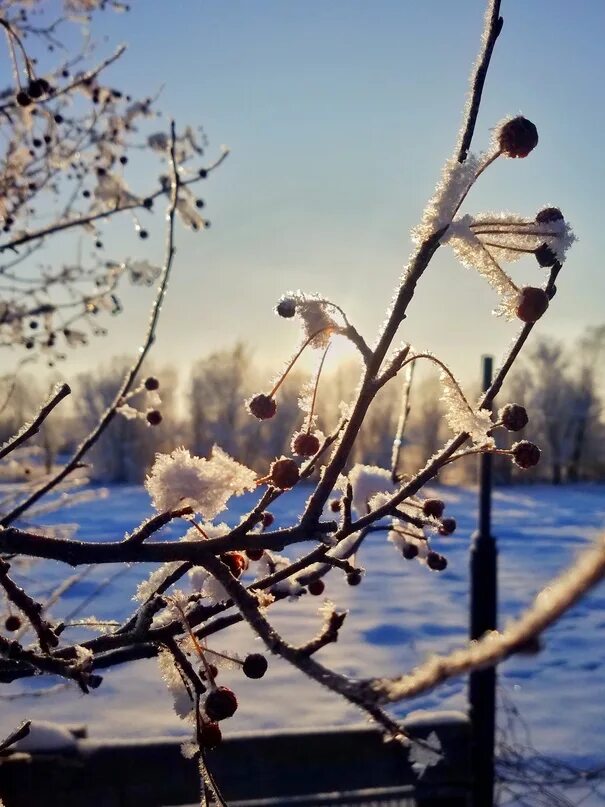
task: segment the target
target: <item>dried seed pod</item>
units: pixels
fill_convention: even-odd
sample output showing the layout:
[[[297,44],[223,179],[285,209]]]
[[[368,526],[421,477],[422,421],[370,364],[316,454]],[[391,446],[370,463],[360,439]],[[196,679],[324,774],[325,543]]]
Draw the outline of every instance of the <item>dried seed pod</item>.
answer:
[[[507,430],[515,432],[524,428],[527,424],[529,419],[525,407],[517,404],[507,404],[499,411],[498,416],[502,423],[502,424]]]
[[[505,122],[500,128],[497,135],[498,144],[503,154],[508,157],[513,158],[524,158],[534,149],[538,142],[538,132],[536,127],[533,123],[523,116],[518,116]]]
[[[270,419],[275,415],[277,407],[275,399],[271,396],[263,394],[258,394],[247,401],[247,407],[251,414],[260,420]]]
[[[514,463],[519,467],[523,469],[527,469],[538,464],[541,456],[541,452],[538,446],[528,441],[524,440],[516,443],[512,446],[511,451]]]

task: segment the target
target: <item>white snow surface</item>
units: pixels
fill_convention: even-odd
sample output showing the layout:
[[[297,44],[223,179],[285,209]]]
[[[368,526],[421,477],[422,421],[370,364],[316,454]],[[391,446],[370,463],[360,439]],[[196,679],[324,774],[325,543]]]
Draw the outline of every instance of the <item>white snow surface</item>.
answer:
[[[448,570],[440,574],[398,556],[383,532],[370,535],[356,557],[367,572],[360,586],[349,587],[337,568],[326,578],[326,593],[338,609],[350,611],[337,643],[324,648],[318,657],[341,672],[356,676],[393,675],[412,668],[433,652],[453,649],[465,641],[468,628],[468,574],[470,538],[476,522],[476,490],[440,487],[430,491],[446,501],[446,514],[455,517],[459,526],[453,536],[434,536],[434,548],[448,557]],[[500,696],[515,705],[527,721],[534,746],[541,752],[569,758],[602,761],[605,757],[605,709],[601,708],[605,649],[605,586],[600,585],[544,636],[544,649],[536,656],[515,656],[499,667]],[[498,538],[500,625],[521,611],[549,579],[563,570],[605,525],[605,486],[581,485],[560,488],[537,485],[496,489],[493,503],[494,533]],[[102,686],[85,696],[72,684],[45,697],[12,697],[18,693],[32,693],[56,684],[58,679],[38,678],[22,679],[2,688],[1,736],[7,735],[22,719],[88,725],[90,737],[145,737],[188,734],[188,726],[175,715],[171,696],[159,674],[157,660],[147,660],[105,671]],[[238,670],[220,669],[221,682],[237,691],[239,710],[224,726],[225,732],[359,723],[360,713],[340,698],[306,678],[282,660],[271,658],[268,674],[260,681],[246,679]],[[141,486],[112,487],[108,499],[45,515],[46,523],[80,522],[78,537],[84,540],[118,540],[152,512],[149,497]],[[152,565],[128,567],[110,581],[103,595],[92,600],[80,616],[94,614],[97,619],[124,618],[135,608],[131,599],[139,582],[151,573]],[[283,601],[268,609],[268,616],[288,639],[296,643],[316,635],[320,626],[317,597],[306,595],[293,602]],[[392,708],[400,718],[419,709],[466,711],[465,680],[451,680],[433,692]],[[56,619],[63,618],[119,569],[100,565],[70,590],[51,612]],[[43,599],[74,570],[46,561],[23,570],[23,583],[34,578],[35,594]],[[217,636],[215,646],[225,651],[265,652],[261,642],[241,623]],[[282,497],[273,507],[277,526],[286,525],[302,507],[310,491],[303,488]],[[234,525],[255,499],[252,493],[237,499],[226,520]],[[62,637],[77,643],[95,634],[71,627]],[[183,525],[167,526],[159,537],[182,537]],[[290,546],[286,553],[294,559],[302,552]]]

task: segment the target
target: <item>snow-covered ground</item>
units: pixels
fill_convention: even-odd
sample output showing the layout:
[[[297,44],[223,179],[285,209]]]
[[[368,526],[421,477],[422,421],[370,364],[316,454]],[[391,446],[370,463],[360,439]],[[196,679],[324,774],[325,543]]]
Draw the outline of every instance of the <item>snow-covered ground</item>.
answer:
[[[434,573],[417,563],[405,561],[379,532],[368,537],[357,561],[368,570],[360,587],[349,587],[338,570],[329,575],[326,595],[350,612],[338,643],[321,651],[322,661],[352,675],[393,674],[411,668],[433,651],[446,651],[465,641],[468,619],[468,549],[476,512],[476,491],[444,487],[438,492],[459,524],[456,534],[434,543],[450,560],[445,573]],[[501,693],[521,711],[530,728],[534,745],[542,752],[576,758],[605,759],[605,710],[602,699],[605,665],[605,586],[595,590],[546,635],[544,650],[535,657],[516,656],[499,668]],[[499,489],[494,493],[494,531],[498,539],[501,624],[520,611],[549,579],[563,569],[605,524],[605,487],[585,486],[554,488],[543,486]],[[4,688],[0,734],[5,733],[24,717],[88,724],[91,737],[181,735],[188,731],[172,711],[171,699],[160,678],[153,659],[106,671],[102,687],[85,697],[72,685],[49,696],[6,699],[9,693],[33,692],[49,685],[48,681],[25,679]],[[225,670],[220,676],[239,694],[240,708],[226,730],[344,724],[360,720],[359,712],[275,658],[263,681],[251,681],[234,671]],[[148,496],[141,487],[112,488],[108,497],[46,517],[48,523],[67,520],[80,523],[79,537],[90,540],[119,539],[150,513]],[[317,610],[322,598],[306,596],[296,603],[281,602],[269,611],[277,627],[290,639],[298,642],[315,634],[320,625]],[[117,577],[83,611],[99,618],[124,618],[134,607],[130,598],[144,569],[131,567]],[[397,707],[397,715],[419,708],[465,709],[465,680],[451,681],[434,692]],[[117,570],[112,566],[99,566],[72,588],[51,613],[63,617]],[[46,562],[30,569],[39,595],[47,594],[74,570]],[[263,650],[245,625],[237,625],[217,638],[215,649]],[[273,508],[279,524],[300,507],[307,491],[284,496]],[[244,496],[238,503],[239,511],[251,501]],[[179,535],[174,524],[165,534]]]

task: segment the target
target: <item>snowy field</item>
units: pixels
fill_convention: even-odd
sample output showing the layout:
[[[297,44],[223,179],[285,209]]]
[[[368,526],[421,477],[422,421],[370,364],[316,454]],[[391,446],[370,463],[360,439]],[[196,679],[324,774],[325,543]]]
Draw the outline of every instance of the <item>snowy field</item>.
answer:
[[[435,548],[447,555],[450,564],[444,573],[434,573],[417,563],[403,560],[380,532],[367,538],[357,561],[368,570],[360,587],[349,587],[337,569],[329,576],[326,594],[340,607],[351,611],[337,644],[320,651],[323,662],[351,675],[394,674],[412,668],[433,651],[447,651],[465,641],[468,617],[468,548],[476,511],[476,492],[455,488],[438,490],[460,527],[454,535],[435,542]],[[601,585],[546,635],[545,647],[537,657],[514,657],[500,668],[499,684],[502,697],[519,708],[529,727],[534,746],[541,752],[582,760],[605,760],[605,709],[602,698],[605,666],[605,587]],[[605,488],[585,485],[558,489],[544,486],[500,489],[494,494],[494,531],[498,539],[501,624],[524,608],[538,590],[605,526]],[[49,685],[48,681],[25,679],[4,688],[0,732],[5,734],[22,718],[49,719],[67,723],[86,723],[92,737],[182,735],[188,731],[172,711],[171,700],[159,677],[155,660],[107,670],[101,688],[85,697],[72,685],[49,696],[34,697],[33,692]],[[227,669],[220,677],[237,692],[241,706],[226,731],[256,728],[318,726],[358,722],[361,714],[278,659],[273,659],[265,679],[255,682]],[[86,540],[117,539],[151,513],[147,495],[142,488],[128,486],[111,489],[109,497],[47,516],[47,522],[79,522],[78,536]],[[81,616],[93,614],[98,618],[124,618],[133,608],[131,596],[144,571],[141,567],[127,569],[87,606]],[[283,602],[271,609],[270,615],[287,638],[298,642],[313,636],[320,625],[317,610],[322,598],[306,596],[296,603]],[[420,708],[465,709],[465,681],[457,680],[395,709],[398,715]],[[97,566],[51,611],[57,619],[69,613],[117,571],[116,567]],[[74,571],[46,562],[30,569],[39,596],[46,595]],[[263,650],[245,625],[239,625],[218,636],[215,649]],[[282,498],[273,508],[279,524],[302,505],[306,490]],[[174,524],[164,534],[180,535]],[[238,503],[240,509],[251,501],[244,496]]]

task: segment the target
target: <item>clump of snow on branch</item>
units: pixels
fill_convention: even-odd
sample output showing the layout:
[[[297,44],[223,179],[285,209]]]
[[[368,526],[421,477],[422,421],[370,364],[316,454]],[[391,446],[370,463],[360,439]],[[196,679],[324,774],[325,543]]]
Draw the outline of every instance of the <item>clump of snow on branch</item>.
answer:
[[[294,314],[298,319],[302,327],[305,341],[310,340],[309,344],[315,348],[325,348],[333,334],[343,332],[348,327],[342,311],[334,304],[319,295],[306,293],[299,291],[286,293],[280,300],[277,309],[282,304],[286,303],[294,308]]]
[[[360,517],[365,516],[372,507],[373,501],[378,495],[393,492],[395,488],[390,471],[376,466],[357,464],[349,472],[349,481],[352,487],[353,494],[352,499],[352,507]]]
[[[145,481],[145,486],[152,499],[153,505],[160,513],[186,506],[190,506],[205,518],[212,519],[225,508],[227,502],[231,496],[240,494],[255,487],[256,474],[252,470],[237,462],[215,445],[210,460],[193,456],[185,448],[178,448],[170,454],[157,454],[155,463]]]
[[[442,387],[441,399],[445,405],[445,417],[450,428],[456,433],[463,432],[468,433],[474,443],[479,446],[494,446],[494,439],[487,434],[493,427],[490,413],[486,410],[471,406],[464,396],[460,386],[451,374],[441,371],[440,380]]]

